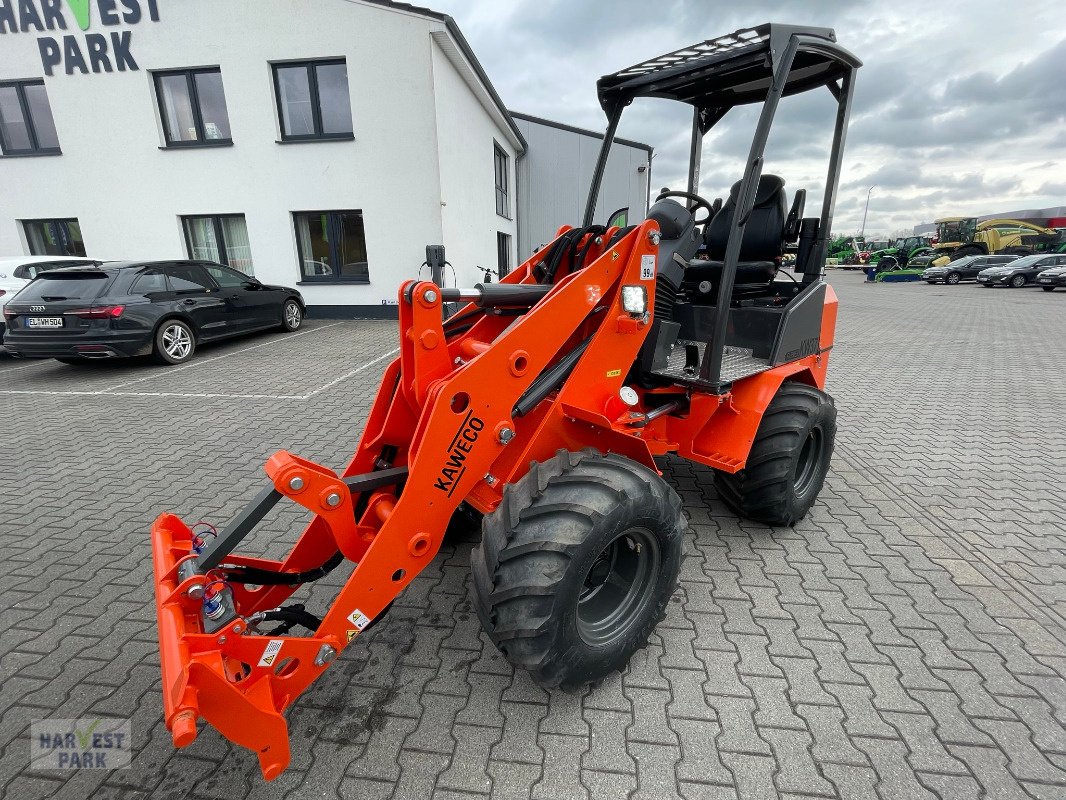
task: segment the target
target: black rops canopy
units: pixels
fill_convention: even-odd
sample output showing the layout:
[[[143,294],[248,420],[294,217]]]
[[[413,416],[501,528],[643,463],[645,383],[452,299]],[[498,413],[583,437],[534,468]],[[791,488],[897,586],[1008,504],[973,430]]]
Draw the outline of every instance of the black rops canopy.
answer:
[[[765,101],[776,70],[791,37],[797,36],[798,48],[785,82],[784,97],[833,83],[861,65],[859,59],[836,43],[833,29],[774,24],[766,24],[754,28],[744,29],[654,58],[603,77],[597,83],[599,102],[609,117],[638,97],[654,97],[671,99],[690,104],[698,110],[704,132],[731,107]]]

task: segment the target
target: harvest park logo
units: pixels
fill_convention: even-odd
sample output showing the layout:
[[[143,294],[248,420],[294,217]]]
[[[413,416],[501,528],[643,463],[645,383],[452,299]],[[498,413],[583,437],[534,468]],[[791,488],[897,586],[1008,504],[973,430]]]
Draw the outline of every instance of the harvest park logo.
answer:
[[[11,34],[73,30],[74,24],[83,31],[88,31],[92,23],[92,10],[95,5],[99,24],[105,27],[136,24],[145,19],[159,22],[158,0],[40,0],[0,0],[0,34]],[[104,33],[86,33],[81,37],[72,34],[38,37],[37,41],[45,74],[52,77],[56,67],[62,66],[65,73],[70,75],[77,71],[83,74],[119,71],[138,71],[139,67],[131,52],[132,32],[127,30]],[[73,17],[73,24],[68,25],[68,13]]]
[[[131,762],[131,722],[127,719],[39,719],[31,721],[30,759],[32,769],[55,770],[108,770],[128,768]]]

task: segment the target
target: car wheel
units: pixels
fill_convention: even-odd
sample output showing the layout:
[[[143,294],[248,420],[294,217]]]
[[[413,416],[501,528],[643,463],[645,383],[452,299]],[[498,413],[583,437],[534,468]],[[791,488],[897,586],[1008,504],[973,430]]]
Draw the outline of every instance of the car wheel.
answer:
[[[284,330],[292,332],[297,330],[301,327],[303,319],[303,312],[301,306],[297,301],[290,299],[284,304],[283,311],[283,319],[282,326]]]
[[[946,276],[945,283],[951,285],[956,285],[960,282],[961,278],[960,274],[955,272],[951,272]]]
[[[195,337],[190,326],[180,320],[170,319],[160,325],[155,336],[153,353],[156,359],[162,363],[173,365],[181,364],[189,360],[195,352]]]
[[[1020,288],[1026,285],[1026,277],[1023,275],[1016,275],[1010,280],[1010,285],[1015,288]]]

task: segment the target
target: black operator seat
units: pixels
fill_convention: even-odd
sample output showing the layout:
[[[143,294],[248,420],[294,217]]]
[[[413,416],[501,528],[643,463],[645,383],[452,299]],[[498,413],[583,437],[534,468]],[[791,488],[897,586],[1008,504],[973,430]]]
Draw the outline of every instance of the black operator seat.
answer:
[[[787,203],[783,179],[777,175],[766,174],[761,176],[757,190],[753,209],[744,232],[734,284],[740,291],[747,287],[762,287],[772,282],[779,268],[780,258],[784,255],[786,240]],[[705,227],[704,240],[711,261],[693,260],[685,271],[684,283],[691,299],[698,301],[700,294],[709,295],[716,292],[722,274],[729,231],[736,208],[741,181],[732,186],[727,202]]]

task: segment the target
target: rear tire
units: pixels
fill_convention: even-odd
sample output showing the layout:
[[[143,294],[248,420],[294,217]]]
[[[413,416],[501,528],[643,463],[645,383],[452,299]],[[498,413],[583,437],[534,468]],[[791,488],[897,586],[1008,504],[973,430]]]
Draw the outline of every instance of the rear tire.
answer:
[[[528,473],[516,483],[506,487],[500,506],[484,519],[482,543],[471,554],[475,606],[484,630],[510,664],[527,670],[540,686],[572,689],[597,680],[625,666],[634,652],[642,647],[664,613],[677,584],[685,524],[678,495],[661,477],[643,466],[615,454],[561,452],[543,464],[534,463]]]
[[[954,261],[964,257],[970,256],[985,255],[984,251],[979,247],[973,246],[968,246],[964,245],[951,252],[949,256],[950,260]]]
[[[154,339],[153,355],[158,362],[173,365],[183,364],[193,357],[196,346],[195,336],[189,324],[177,319],[168,319],[158,327]]]
[[[734,474],[715,472],[715,485],[723,501],[740,516],[774,526],[790,526],[803,519],[817,499],[830,465],[836,434],[836,411],[834,401],[828,394],[806,384],[785,382],[769,405],[758,428],[745,468]]]

